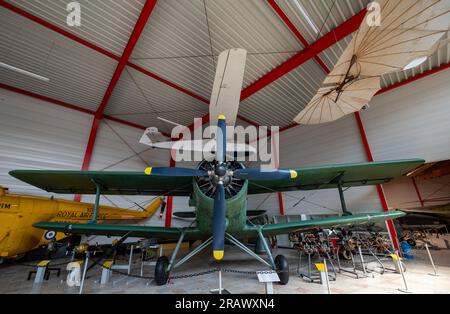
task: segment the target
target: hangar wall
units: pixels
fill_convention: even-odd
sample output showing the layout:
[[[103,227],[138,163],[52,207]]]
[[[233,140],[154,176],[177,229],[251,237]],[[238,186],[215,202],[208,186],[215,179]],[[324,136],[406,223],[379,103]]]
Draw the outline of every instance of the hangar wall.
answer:
[[[361,116],[375,160],[387,160],[407,158],[422,158],[429,162],[450,159],[450,88],[450,70],[446,70],[375,97],[368,110],[362,111]],[[317,126],[301,126],[280,134],[280,162],[282,167],[305,166],[346,162],[367,162],[356,121],[352,115],[333,123]],[[283,193],[285,212],[290,215],[307,214],[328,214],[340,209],[337,192],[332,191]],[[379,211],[381,207],[376,189],[371,187],[351,188],[345,194],[349,209],[354,212]],[[394,207],[402,206],[418,199],[410,181],[399,181],[384,186],[389,204]],[[279,215],[279,208],[276,196],[272,196],[259,208],[268,210],[272,214]],[[263,195],[249,199],[249,207],[259,206],[266,196]],[[425,192],[435,187],[435,183],[420,182]],[[306,197],[306,200],[294,207],[302,197]],[[410,191],[396,195],[397,190]]]
[[[280,134],[280,167],[285,168],[341,163],[362,162],[367,161],[357,125],[353,116],[349,116],[333,123],[313,126],[300,126],[287,131]],[[284,208],[287,215],[298,215],[302,214],[311,215],[317,215],[341,213],[339,198],[337,190],[325,190],[321,191],[294,192],[283,193]],[[377,211],[381,209],[375,187],[365,187],[361,188],[352,188],[344,193],[350,210],[357,212]],[[279,209],[278,200],[276,195],[269,198],[259,209],[267,210],[272,215],[279,215]],[[263,195],[249,198],[250,209],[259,205],[267,195]]]
[[[85,147],[91,122],[90,115],[64,108],[2,89],[0,89],[0,185],[9,187],[12,193],[20,193],[36,195],[49,195],[40,190],[15,179],[8,175],[9,171],[15,169],[51,169],[80,170],[84,152],[80,147]],[[73,196],[65,196],[65,198],[73,198]]]
[[[6,173],[12,169],[80,169],[92,119],[90,115],[64,108],[2,89],[0,93],[0,184],[10,187],[12,192],[39,195],[49,195],[12,178]],[[450,159],[450,125],[447,121],[450,117],[450,91],[447,87],[450,82],[450,69],[376,97],[369,110],[363,111],[361,115],[375,159],[379,160],[418,157],[431,161]],[[326,163],[359,162],[367,161],[354,117],[350,116],[334,123],[317,126],[302,126],[292,129],[281,134],[280,161],[282,167],[319,165]],[[137,158],[134,153],[145,151],[145,147],[137,143],[143,131],[107,120],[100,128],[92,159],[91,170],[121,170],[142,171],[146,163],[157,166],[168,165],[168,152],[149,150]],[[284,193],[284,204],[286,213],[291,215],[306,214],[332,214],[340,211],[337,192],[333,190],[316,192]],[[381,209],[375,187],[351,188],[345,193],[350,210],[355,212],[374,211]],[[249,196],[249,209],[266,209],[271,215],[277,215],[279,211],[277,195]],[[102,204],[130,207],[133,201],[144,202],[150,198],[134,198],[112,197],[108,199],[102,198]],[[174,198],[174,211],[188,210],[186,198]],[[92,197],[84,196],[82,201],[93,201]],[[394,204],[405,203],[402,199],[395,199]],[[304,201],[294,207],[303,196]],[[161,224],[162,220],[151,223]],[[388,189],[386,195],[392,194]]]
[[[6,90],[0,88],[0,185],[8,187],[12,193],[40,196],[46,196],[55,195],[55,197],[73,200],[73,195],[51,194],[33,187],[10,176],[8,172],[14,169],[42,169],[65,170],[80,170],[82,163],[93,117],[90,115]],[[91,162],[90,170],[129,171],[143,171],[147,165],[160,166],[169,166],[169,152],[150,149],[138,142],[144,131],[112,121],[105,120],[100,124]],[[126,208],[137,209],[136,202],[142,206],[147,204],[153,197],[126,196],[101,196],[101,205],[116,206]],[[174,200],[174,209],[185,208],[186,199],[178,198]],[[157,225],[163,225],[164,221],[155,216],[148,224]],[[94,202],[94,197],[90,195],[83,195],[82,202]],[[174,220],[174,226],[179,223]]]
[[[362,112],[361,116],[375,160],[380,160],[416,157],[422,158],[429,162],[450,159],[450,70],[446,70],[436,74],[422,79],[376,97],[370,104],[370,109]]]

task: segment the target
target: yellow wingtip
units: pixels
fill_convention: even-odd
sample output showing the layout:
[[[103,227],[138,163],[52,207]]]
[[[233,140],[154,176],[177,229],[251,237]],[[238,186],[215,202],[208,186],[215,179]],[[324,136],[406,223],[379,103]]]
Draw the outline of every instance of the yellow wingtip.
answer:
[[[292,170],[290,171],[291,175],[291,179],[296,179],[298,177],[298,173],[294,170]]]
[[[215,259],[216,260],[222,260],[224,256],[224,251],[215,251],[217,250],[213,251],[213,255]]]
[[[151,175],[152,171],[152,167],[149,167],[145,169],[145,174],[147,175]]]
[[[226,119],[225,115],[219,115],[218,118],[220,120],[225,120]]]

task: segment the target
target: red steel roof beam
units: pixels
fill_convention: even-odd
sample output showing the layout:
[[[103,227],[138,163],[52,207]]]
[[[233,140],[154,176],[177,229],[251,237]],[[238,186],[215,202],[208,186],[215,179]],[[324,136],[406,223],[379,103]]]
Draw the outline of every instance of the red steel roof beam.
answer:
[[[360,12],[337,27],[333,30],[322,37],[317,41],[288,60],[243,90],[241,97],[241,101],[243,101],[254,94],[285,75],[316,56],[337,42],[343,39],[351,34],[359,28],[366,14],[367,10],[365,9]]]
[[[78,106],[54,99],[50,97],[41,95],[33,92],[28,91],[15,87],[6,84],[0,83],[0,88],[14,92],[23,95],[40,100],[56,105],[74,110],[85,113],[91,115],[95,115],[95,111]],[[145,130],[147,127],[127,121],[123,120],[119,118],[107,115],[102,115],[105,119],[109,120],[138,129]],[[171,137],[167,133],[163,133],[164,136]]]
[[[124,69],[127,64],[129,59],[146,24],[158,0],[147,0],[142,10],[121,58],[103,98],[101,103],[96,112],[90,133],[88,144],[86,150],[82,168],[83,171],[88,170],[95,143],[97,131],[99,123],[103,116],[104,111],[108,103]]]
[[[279,17],[283,20],[286,25],[297,38],[303,45],[306,49],[310,46],[308,42],[301,34],[295,26],[290,20],[288,17],[278,5],[275,0],[268,0],[268,4],[272,7]],[[319,56],[315,56],[314,58],[326,73],[330,73],[329,69],[326,65],[320,58]]]
[[[356,31],[360,26],[368,10],[364,9],[322,37],[317,41],[308,47],[298,53],[262,77],[242,91],[241,96],[241,102],[253,95],[285,75],[316,56],[337,42]]]
[[[115,88],[124,69],[128,62],[130,57],[151,14],[155,6],[156,6],[157,0],[147,0],[143,8],[129,39],[122,56],[117,67],[109,85],[101,103],[97,111],[96,116],[101,118],[109,100]]]
[[[63,36],[73,40],[104,55],[115,60],[120,62],[121,57],[114,54],[83,39],[42,19],[31,14],[9,3],[0,0],[0,5],[14,12],[39,24],[58,33]],[[158,81],[179,91],[205,103],[209,104],[208,100],[198,95],[163,78],[127,60],[127,65],[143,74],[148,76]],[[253,125],[258,125],[254,122],[252,122]],[[245,121],[243,117],[239,117]]]
[[[103,98],[101,103],[95,114],[88,141],[81,170],[85,171],[89,169],[92,156],[96,140],[98,129],[105,109],[108,103],[124,69],[127,64],[130,57],[155,6],[156,6],[157,0],[147,0],[144,5],[139,17],[133,30],[121,58]],[[76,195],[74,200],[79,201],[81,200],[81,195]]]

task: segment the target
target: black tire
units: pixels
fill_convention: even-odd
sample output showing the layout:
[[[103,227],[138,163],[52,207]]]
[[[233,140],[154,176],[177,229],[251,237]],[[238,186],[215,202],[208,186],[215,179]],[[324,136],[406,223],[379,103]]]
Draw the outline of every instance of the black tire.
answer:
[[[342,250],[340,253],[342,257],[346,260],[349,260],[353,259],[351,257],[351,251],[349,250]]]
[[[157,285],[160,286],[167,284],[169,273],[167,270],[169,264],[169,260],[166,256],[162,256],[157,259],[157,260],[155,268],[155,280]]]
[[[279,284],[284,285],[286,285],[289,281],[289,274],[290,276],[289,269],[289,264],[287,259],[282,255],[278,255],[275,259],[276,270],[277,270],[280,280]]]

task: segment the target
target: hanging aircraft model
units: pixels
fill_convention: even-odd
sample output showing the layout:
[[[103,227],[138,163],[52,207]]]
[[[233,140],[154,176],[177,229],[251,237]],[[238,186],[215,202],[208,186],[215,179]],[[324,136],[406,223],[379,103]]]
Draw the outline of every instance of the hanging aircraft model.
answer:
[[[56,171],[18,170],[9,172],[12,176],[49,192],[80,194],[96,194],[97,200],[101,194],[114,195],[157,195],[190,196],[190,205],[195,206],[195,225],[183,228],[99,224],[93,223],[84,224],[76,223],[41,222],[33,225],[38,228],[76,234],[153,238],[164,240],[179,240],[170,260],[164,256],[158,258],[155,270],[155,281],[159,286],[167,283],[170,272],[212,244],[212,255],[216,261],[224,258],[225,240],[227,240],[271,269],[277,270],[282,284],[287,284],[289,279],[288,260],[281,254],[274,258],[265,238],[297,231],[346,226],[380,222],[397,218],[406,215],[401,211],[392,212],[351,215],[346,208],[343,191],[344,187],[377,185],[382,184],[409,172],[425,162],[419,159],[297,168],[286,170],[265,171],[260,169],[248,169],[234,158],[232,152],[248,152],[250,147],[228,144],[227,128],[233,128],[237,116],[245,66],[246,51],[242,49],[231,49],[220,54],[218,62],[210,107],[210,124],[217,127],[213,147],[214,159],[201,161],[196,169],[178,168],[148,168],[143,172]],[[337,188],[342,202],[343,216],[316,220],[263,225],[254,225],[247,222],[247,195],[304,190],[331,189]],[[268,258],[267,261],[242,244],[241,239],[256,238],[262,243]],[[185,240],[192,241],[199,240],[204,241],[183,258],[176,263],[176,259],[181,243]],[[174,143],[153,143],[150,140],[149,145],[170,149]],[[94,209],[98,211],[98,200]]]
[[[309,103],[294,120],[297,124],[320,124],[337,120],[349,114],[360,111],[374,96],[381,88],[381,76],[391,72],[404,70],[418,66],[427,60],[429,56],[444,44],[448,44],[448,41],[439,42],[441,38],[449,31],[450,21],[450,0],[381,0],[374,2],[379,5],[380,11],[378,16],[376,12],[370,12],[372,19],[367,16],[331,72],[324,81],[323,85]]]
[[[9,194],[7,189],[0,186],[0,259],[16,259],[35,249],[53,242],[62,240],[68,236],[66,233],[51,231],[45,231],[32,227],[33,224],[44,220],[46,221],[66,223],[80,223],[87,222],[94,219],[94,208],[93,204],[43,197],[25,195]],[[95,217],[99,223],[116,221],[125,221],[144,220],[152,217],[161,206],[163,202],[161,198],[156,198],[148,207],[143,210],[131,210],[114,207],[104,206],[99,206],[97,213],[98,217]]]

